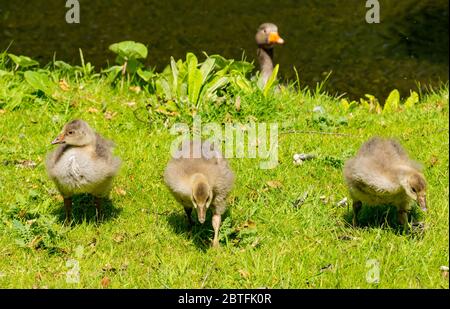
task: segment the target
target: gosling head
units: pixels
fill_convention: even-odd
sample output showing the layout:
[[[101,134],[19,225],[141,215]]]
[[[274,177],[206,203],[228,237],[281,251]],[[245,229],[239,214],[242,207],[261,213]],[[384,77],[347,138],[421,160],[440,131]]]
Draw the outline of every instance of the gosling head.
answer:
[[[408,175],[406,175],[406,179],[402,182],[403,189],[404,188],[407,195],[419,204],[419,205],[423,211],[427,211],[426,198],[426,182],[424,177],[421,173],[417,172],[413,172]]]
[[[65,125],[62,131],[50,144],[66,144],[74,146],[84,146],[93,143],[95,140],[95,134],[88,124],[82,120],[77,119],[70,122]]]
[[[205,176],[199,174],[195,174],[193,178],[192,193],[191,200],[195,209],[197,213],[199,222],[202,224],[205,222],[207,209],[208,209],[212,201],[213,195],[212,191]]]
[[[284,40],[279,36],[278,29],[276,25],[271,23],[264,23],[259,26],[259,27],[256,34],[256,43],[260,46],[264,47],[265,48],[273,48],[274,45],[279,45],[284,44]]]

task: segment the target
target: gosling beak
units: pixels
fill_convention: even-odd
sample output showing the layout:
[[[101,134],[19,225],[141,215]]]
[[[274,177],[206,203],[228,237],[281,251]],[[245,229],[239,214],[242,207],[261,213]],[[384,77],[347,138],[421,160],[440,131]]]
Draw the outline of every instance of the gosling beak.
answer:
[[[61,144],[65,143],[64,137],[65,139],[65,137],[63,133],[59,134],[51,143],[52,145],[55,144]]]
[[[198,207],[197,208],[198,219],[199,221],[202,225],[205,221],[206,217],[206,207],[204,206],[200,206]]]
[[[423,211],[427,211],[426,198],[426,196],[424,195],[420,195],[418,198],[418,203],[421,208]]]
[[[284,44],[284,40],[279,36],[278,32],[271,32],[269,35],[268,39],[268,43],[271,44]]]

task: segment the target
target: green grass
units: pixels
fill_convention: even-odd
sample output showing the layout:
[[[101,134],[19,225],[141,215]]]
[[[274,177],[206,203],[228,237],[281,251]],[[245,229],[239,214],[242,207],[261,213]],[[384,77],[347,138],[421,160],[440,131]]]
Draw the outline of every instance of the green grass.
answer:
[[[163,182],[162,174],[169,157],[169,147],[173,138],[168,129],[177,120],[163,115],[155,116],[150,124],[144,122],[149,96],[145,91],[138,93],[113,87],[102,78],[67,79],[70,88],[60,92],[55,100],[37,92],[18,76],[11,78],[0,78],[0,252],[0,288],[102,288],[101,279],[110,278],[110,288],[449,288],[449,281],[443,277],[439,268],[449,261],[448,160],[448,87],[431,92],[413,107],[383,114],[370,113],[358,106],[350,113],[341,109],[339,99],[287,86],[267,98],[256,92],[241,96],[241,110],[237,112],[232,103],[207,107],[200,112],[204,120],[244,122],[251,120],[279,123],[279,166],[270,170],[259,169],[259,159],[231,159],[230,163],[237,176],[235,186],[229,197],[229,210],[221,229],[221,247],[217,250],[209,247],[212,231],[210,220],[188,231],[183,209],[172,197]],[[348,193],[343,181],[342,164],[369,138],[374,135],[396,137],[414,158],[423,163],[428,184],[428,213],[414,212],[414,216],[426,223],[425,231],[402,234],[396,224],[396,214],[391,207],[362,208],[360,228],[351,227],[351,207],[337,205]],[[95,209],[89,197],[77,198],[74,208],[74,224],[69,228],[62,224],[64,212],[62,200],[44,171],[45,155],[54,148],[50,143],[65,122],[76,117],[85,119],[99,132],[117,143],[116,154],[122,158],[123,164],[115,182],[105,220],[99,224],[94,221]],[[366,263],[373,258],[379,261],[380,277],[378,284],[368,283],[366,277],[370,269]],[[71,258],[79,261],[80,283],[67,283],[66,278]],[[296,167],[292,162],[293,153],[315,153],[317,158]],[[314,106],[322,106],[325,112],[322,118],[313,113]],[[294,202],[308,192],[303,204],[295,207]],[[274,188],[267,181],[279,181],[281,186]],[[308,131],[343,134],[316,134]],[[105,114],[114,116],[108,120]]]

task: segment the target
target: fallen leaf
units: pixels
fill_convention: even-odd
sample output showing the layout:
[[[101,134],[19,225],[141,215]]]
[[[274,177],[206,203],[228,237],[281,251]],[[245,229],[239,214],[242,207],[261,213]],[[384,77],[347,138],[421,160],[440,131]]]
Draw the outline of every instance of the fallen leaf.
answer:
[[[98,109],[93,107],[89,107],[87,111],[90,113],[97,113],[100,111]]]
[[[105,117],[105,119],[110,120],[112,120],[117,114],[117,112],[106,111],[104,115]]]
[[[129,107],[132,107],[136,105],[136,102],[132,101],[128,102],[125,102],[124,104]]]
[[[139,86],[130,86],[129,89],[131,91],[137,93],[141,92],[141,87]]]
[[[35,280],[40,281],[42,280],[42,274],[39,272],[38,271],[35,275]]]
[[[106,277],[103,277],[101,281],[101,285],[103,288],[107,288],[110,284],[111,282],[110,278],[109,278],[105,276]]]
[[[121,196],[125,196],[126,195],[126,191],[124,189],[120,188],[117,187],[115,190],[116,193]]]
[[[437,157],[433,155],[430,160],[430,163],[431,167],[434,167],[438,162],[439,161]]]
[[[235,101],[235,107],[237,111],[240,111],[241,101],[241,100],[240,96],[238,96]]]
[[[241,276],[242,277],[247,279],[248,277],[249,279],[250,273],[246,270],[241,269],[241,270],[238,271]]]
[[[64,91],[69,91],[70,89],[70,87],[68,83],[63,79],[62,78],[59,82],[59,87]]]
[[[18,166],[24,168],[35,168],[37,165],[37,163],[31,160],[19,160],[21,161],[17,161],[16,166]]]
[[[252,242],[251,247],[256,248],[259,244],[259,238],[257,238]]]
[[[121,243],[127,238],[127,234],[125,233],[117,233],[113,236],[113,240],[117,243]]]
[[[283,186],[281,182],[277,180],[270,180],[272,181],[267,181],[266,183],[269,187],[274,188],[281,188]]]
[[[43,242],[42,236],[36,236],[31,242],[28,246],[34,249],[38,249],[41,245]]]

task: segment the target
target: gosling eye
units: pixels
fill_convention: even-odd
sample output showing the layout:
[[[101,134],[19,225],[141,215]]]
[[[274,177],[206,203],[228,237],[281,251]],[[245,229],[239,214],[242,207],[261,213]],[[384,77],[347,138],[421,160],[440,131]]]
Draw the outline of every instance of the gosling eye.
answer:
[[[74,132],[75,131],[68,131],[68,135],[72,135]]]
[[[415,188],[412,188],[412,190],[414,193],[418,193],[417,192]]]

